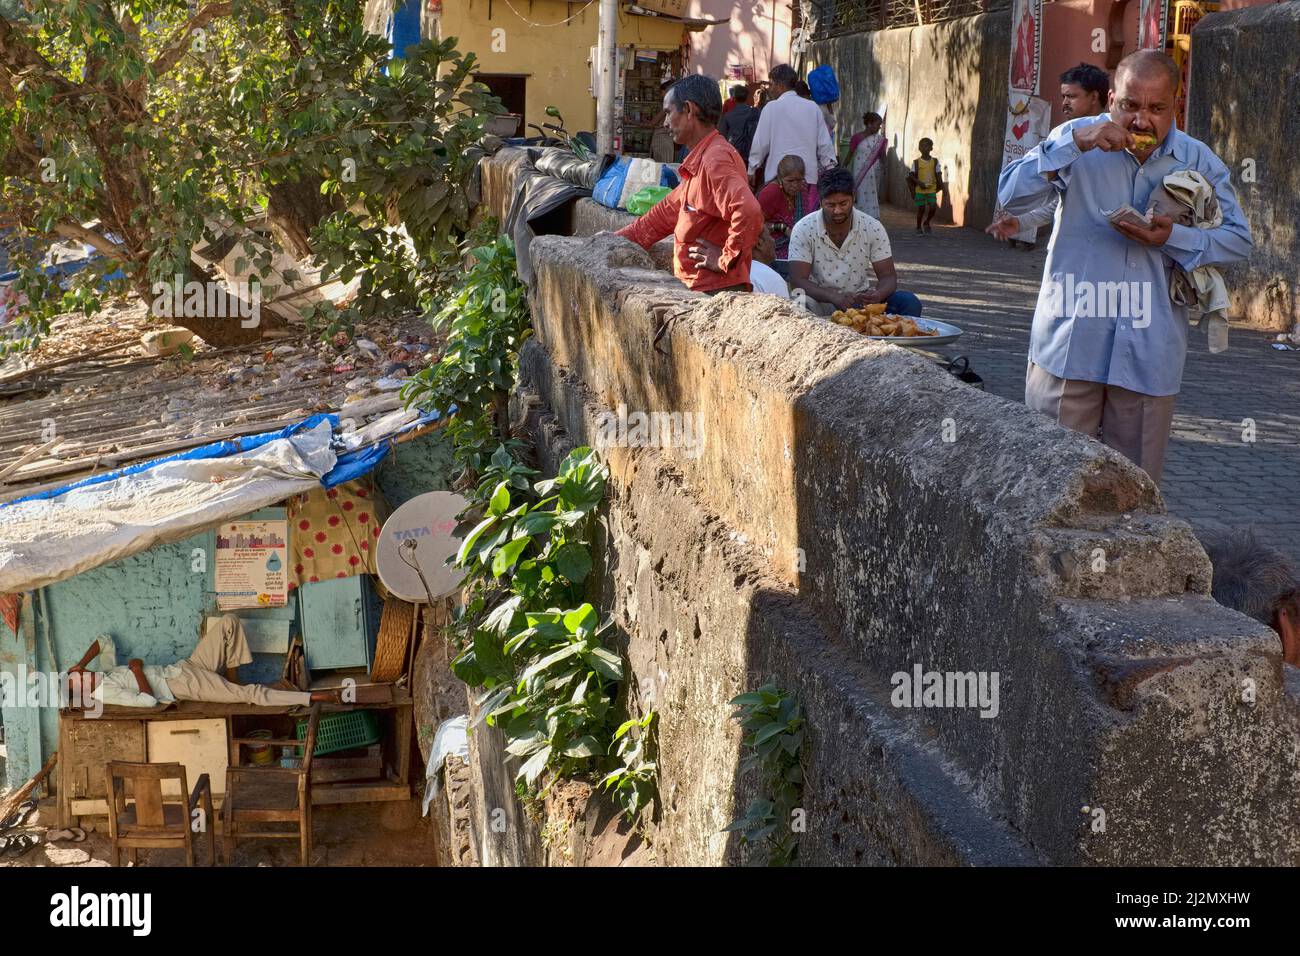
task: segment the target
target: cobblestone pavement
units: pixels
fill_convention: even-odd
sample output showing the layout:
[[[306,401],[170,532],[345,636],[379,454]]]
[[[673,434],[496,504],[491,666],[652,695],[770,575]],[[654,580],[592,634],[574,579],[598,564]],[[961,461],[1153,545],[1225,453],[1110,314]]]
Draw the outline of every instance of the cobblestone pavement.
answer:
[[[1300,566],[1300,353],[1271,350],[1272,334],[1233,328],[1227,353],[1209,354],[1203,333],[1193,327],[1161,489],[1170,512],[1189,521],[1199,531],[1210,527],[1255,525],[1262,539],[1285,551]],[[957,344],[938,350],[947,354],[966,354],[992,393],[1022,403],[1030,323],[1045,260],[1045,240],[1034,252],[1016,251],[973,229],[936,225],[932,236],[915,237],[913,215],[887,206],[881,211],[891,239],[901,285],[923,298],[926,316],[952,321],[966,332]],[[1253,441],[1247,430],[1253,421]]]

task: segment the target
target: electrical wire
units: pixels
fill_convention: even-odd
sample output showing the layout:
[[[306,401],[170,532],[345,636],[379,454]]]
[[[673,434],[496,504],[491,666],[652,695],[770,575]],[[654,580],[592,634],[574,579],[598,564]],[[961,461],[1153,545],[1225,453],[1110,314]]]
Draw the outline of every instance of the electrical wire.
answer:
[[[539,27],[551,27],[565,25],[583,13],[596,0],[589,0],[576,12],[563,20],[553,23],[541,23],[530,20],[519,13],[510,0],[505,0],[507,6],[514,12],[517,17],[530,26]]]

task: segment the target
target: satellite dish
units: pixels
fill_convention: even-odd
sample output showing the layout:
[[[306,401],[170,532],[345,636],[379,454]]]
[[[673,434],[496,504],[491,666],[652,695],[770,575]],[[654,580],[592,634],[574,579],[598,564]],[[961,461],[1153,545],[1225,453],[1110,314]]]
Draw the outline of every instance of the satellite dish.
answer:
[[[436,601],[456,591],[464,575],[462,571],[446,564],[446,560],[460,549],[461,542],[453,533],[457,523],[456,516],[468,505],[464,498],[451,492],[437,491],[418,496],[401,505],[383,525],[376,552],[376,569],[381,581],[394,596],[413,603]]]

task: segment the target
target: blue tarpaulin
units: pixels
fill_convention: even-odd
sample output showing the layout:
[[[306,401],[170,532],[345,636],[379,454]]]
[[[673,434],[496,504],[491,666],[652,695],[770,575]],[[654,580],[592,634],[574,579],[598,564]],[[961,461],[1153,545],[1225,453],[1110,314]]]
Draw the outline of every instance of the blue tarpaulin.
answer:
[[[0,509],[25,501],[52,499],[73,490],[114,480],[153,468],[165,462],[225,457],[250,451],[272,441],[312,429],[322,422],[328,422],[331,428],[337,431],[340,416],[332,414],[315,414],[304,420],[277,430],[211,443],[166,457],[137,463],[120,469],[88,477],[72,483],[0,504]],[[322,486],[329,488],[369,473],[387,456],[390,448],[390,439],[438,420],[441,413],[430,411],[369,446],[340,454],[334,467],[321,478]]]

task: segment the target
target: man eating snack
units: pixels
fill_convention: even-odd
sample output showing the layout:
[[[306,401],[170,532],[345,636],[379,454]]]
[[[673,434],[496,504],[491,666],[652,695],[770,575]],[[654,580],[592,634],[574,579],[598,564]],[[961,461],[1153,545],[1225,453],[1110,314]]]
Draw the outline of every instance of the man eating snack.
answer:
[[[1186,353],[1188,322],[1186,306],[1170,301],[1170,275],[1174,264],[1189,272],[1200,266],[1244,260],[1253,244],[1226,166],[1206,145],[1174,128],[1174,109],[1180,74],[1172,59],[1157,51],[1138,51],[1119,63],[1107,113],[1066,122],[1026,155],[1002,170],[998,200],[1012,215],[1040,206],[1055,190],[1062,204],[1049,246],[1042,287],[1032,325],[1025,403],[1070,428],[1098,438],[1160,480]],[[1188,227],[1161,215],[1143,216],[1150,198],[1168,174],[1191,168],[1212,184],[1222,215],[1222,224],[1211,228]]]

